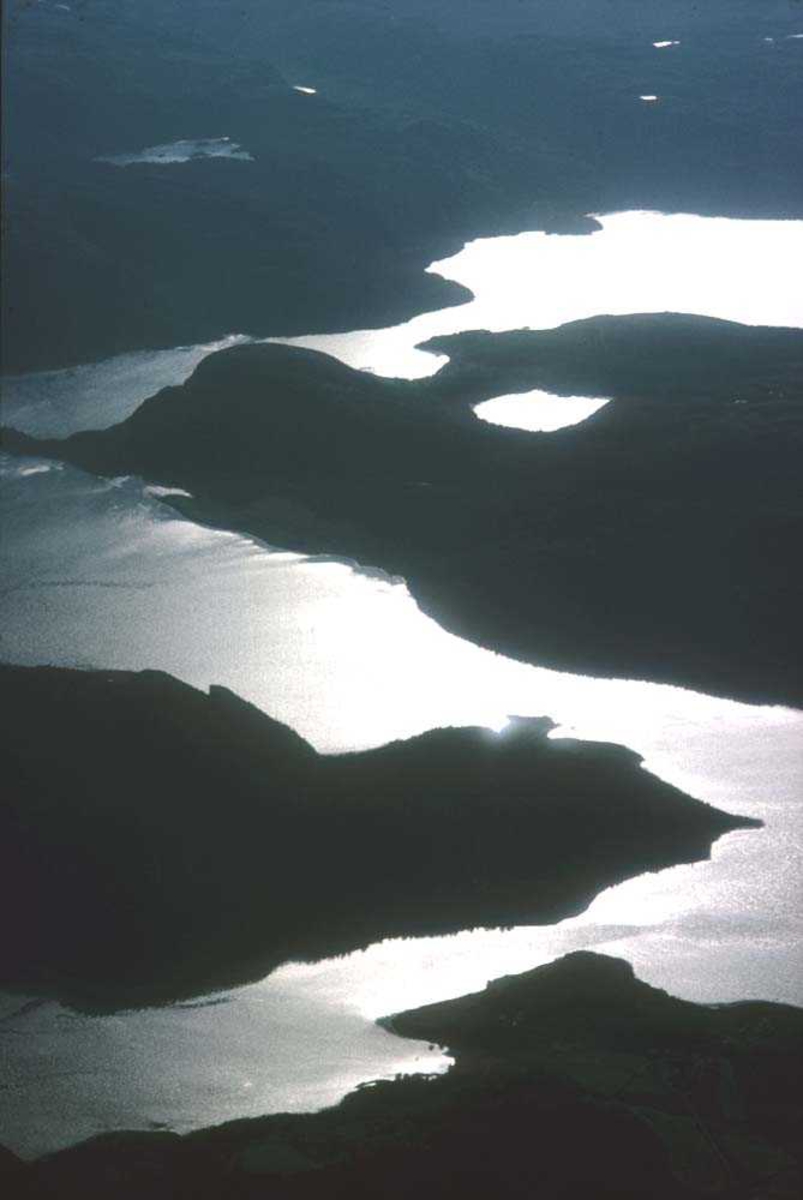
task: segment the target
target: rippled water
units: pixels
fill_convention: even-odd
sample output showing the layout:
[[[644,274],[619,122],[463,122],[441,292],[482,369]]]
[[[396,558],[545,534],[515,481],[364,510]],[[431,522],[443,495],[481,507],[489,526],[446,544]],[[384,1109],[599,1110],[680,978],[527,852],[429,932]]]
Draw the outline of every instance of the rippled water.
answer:
[[[603,893],[584,914],[553,927],[464,932],[453,937],[389,941],[339,960],[287,965],[266,980],[206,1004],[85,1019],[49,1003],[24,1007],[20,997],[0,996],[0,1037],[10,1086],[0,1096],[5,1141],[29,1155],[106,1128],[166,1123],[180,1130],[251,1113],[321,1107],[365,1080],[405,1070],[443,1070],[441,1054],[394,1038],[372,1025],[376,1015],[472,990],[501,974],[526,969],[573,948],[593,947],[626,956],[643,978],[691,999],[722,1000],[755,996],[803,1003],[799,887],[803,840],[803,713],[738,704],[662,685],[574,676],[515,662],[449,635],[419,611],[402,581],[342,563],[274,551],[241,536],[196,527],[159,502],[166,490],[129,480],[102,481],[45,460],[2,460],[0,471],[4,521],[1,656],[8,661],[122,668],[158,667],[200,687],[220,682],[295,728],[322,752],[365,748],[441,725],[483,724],[503,734],[508,714],[549,715],[559,724],[554,734],[621,742],[644,754],[646,767],[697,797],[766,821],[765,830],[735,833],[717,842],[711,862],[641,876]],[[752,323],[803,326],[803,299],[787,266],[803,247],[803,222],[742,221],[623,212],[601,218],[602,230],[591,235],[480,239],[430,270],[470,287],[475,300],[389,329],[293,340],[377,373],[415,378],[433,373],[444,360],[414,348],[427,337],[469,329],[543,328],[602,312],[686,311]],[[112,424],[161,387],[182,382],[204,356],[243,337],[224,342],[122,356],[104,363],[6,380],[4,420],[29,432],[50,435]],[[510,417],[513,405],[559,405],[563,418],[580,398],[499,397],[481,409]]]
[[[46,437],[62,437],[81,430],[106,428],[123,420],[134,412],[144,400],[166,387],[179,385],[185,381],[204,358],[216,351],[249,341],[245,336],[232,335],[214,342],[159,351],[142,351],[116,356],[106,360],[64,369],[7,376],[3,378],[3,423],[33,436]]]
[[[378,1032],[369,1018],[423,1002],[464,993],[501,974],[525,969],[583,945],[624,955],[643,978],[693,999],[722,1000],[753,996],[803,1002],[799,892],[803,847],[803,714],[786,709],[749,706],[662,685],[574,676],[515,662],[449,635],[420,612],[401,581],[339,563],[268,550],[246,538],[202,528],[179,518],[136,480],[101,481],[70,468],[37,460],[3,460],[0,479],[4,512],[2,654],[9,661],[126,668],[161,667],[198,686],[221,682],[295,728],[322,751],[362,748],[444,724],[485,724],[503,733],[508,714],[549,715],[560,724],[555,734],[625,743],[644,755],[648,769],[702,799],[766,820],[766,830],[734,833],[718,842],[711,862],[649,874],[606,891],[582,915],[553,927],[464,932],[453,937],[389,941],[348,957],[311,965],[291,964],[217,1005],[79,1019],[50,1004],[19,1014],[20,998],[4,997],[0,1033],[14,1090],[0,1094],[0,1114],[9,1143],[30,1154],[104,1128],[166,1122],[180,1129],[256,1112],[311,1108],[333,1101],[364,1079],[415,1069],[442,1070],[443,1057]]]
[[[3,1087],[0,1091],[0,1125],[3,1143],[29,1158],[110,1129],[165,1127],[185,1131],[231,1119],[277,1112],[313,1111],[329,1106],[366,1081],[413,1073],[440,1074],[452,1061],[425,1043],[396,1038],[362,1016],[350,1003],[288,981],[274,980],[192,1003],[101,1017],[84,1017],[58,1005],[0,992],[0,1045],[3,1055]]]

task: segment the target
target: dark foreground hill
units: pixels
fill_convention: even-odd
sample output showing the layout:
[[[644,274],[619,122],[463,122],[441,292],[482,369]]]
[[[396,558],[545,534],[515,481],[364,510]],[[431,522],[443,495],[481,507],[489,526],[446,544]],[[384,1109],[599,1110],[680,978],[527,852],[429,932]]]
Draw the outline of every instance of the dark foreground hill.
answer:
[[[9,1156],[0,1166],[21,1197],[141,1200],[331,1200],[335,1198],[510,1200],[781,1200],[799,1195],[801,1164],[799,1134],[803,1105],[799,1058],[803,1043],[803,1011],[766,1002],[703,1007],[678,1000],[637,980],[625,961],[579,952],[523,975],[497,980],[482,993],[396,1016],[389,1023],[399,1033],[445,1041],[458,1063],[446,1077],[401,1079],[365,1087],[334,1108],[317,1114],[276,1116],[232,1123],[181,1138],[167,1133],[108,1134],[26,1166]]]
[[[601,888],[642,871],[706,857],[714,839],[727,830],[751,824],[693,800],[640,769],[638,756],[618,746],[546,739],[547,720],[518,720],[501,736],[479,729],[442,730],[361,754],[321,757],[298,736],[220,687],[205,695],[161,673],[98,673],[42,668],[1,667],[0,685],[4,722],[6,793],[0,812],[0,899],[3,984],[55,992],[80,1003],[111,1006],[184,994],[263,974],[285,958],[337,953],[389,936],[443,932],[478,925],[551,922],[581,910]]]
[[[164,389],[118,427],[45,442],[7,432],[8,449],[65,459],[105,475],[131,473],[188,490],[195,499],[172,501],[192,518],[256,534],[272,544],[351,557],[405,577],[420,604],[450,630],[519,658],[588,673],[654,679],[750,700],[803,705],[803,561],[797,550],[803,529],[800,465],[803,458],[803,334],[795,330],[755,328],[705,318],[660,314],[577,321],[552,331],[462,335],[435,343],[453,356],[449,367],[430,381],[411,383],[374,378],[314,352],[281,346],[244,346],[207,358],[183,387]],[[492,396],[533,388],[614,397],[590,421],[554,434],[533,434],[491,426],[475,418],[470,405]]]

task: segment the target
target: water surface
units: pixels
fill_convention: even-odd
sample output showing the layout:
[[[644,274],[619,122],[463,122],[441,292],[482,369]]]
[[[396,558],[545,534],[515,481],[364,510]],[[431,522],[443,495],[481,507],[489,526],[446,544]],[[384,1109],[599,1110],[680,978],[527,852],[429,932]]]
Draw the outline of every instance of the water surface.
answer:
[[[148,398],[167,386],[177,386],[184,382],[204,358],[215,352],[251,340],[241,335],[231,335],[214,342],[165,350],[143,351],[120,355],[98,362],[63,369],[6,376],[3,380],[3,423],[33,436],[44,437],[64,437],[81,430],[106,428],[127,418]]]
[[[435,1074],[445,1071],[452,1061],[434,1046],[396,1038],[365,1018],[349,1004],[286,981],[276,980],[180,1005],[91,1018],[64,1009],[60,1005],[0,992],[0,1051],[3,1055],[3,1087],[0,1091],[0,1123],[3,1144],[30,1158],[107,1130],[168,1127],[182,1132],[232,1119],[274,1112],[316,1111],[339,1101],[346,1093],[371,1080],[413,1073]]]
[[[471,990],[502,974],[527,969],[571,949],[590,947],[626,956],[644,979],[694,1000],[728,1000],[751,996],[803,1003],[799,886],[803,854],[803,714],[782,708],[748,706],[663,685],[571,675],[515,662],[448,634],[419,610],[402,581],[340,563],[272,550],[239,535],[205,529],[180,518],[135,479],[104,481],[44,460],[2,460],[0,499],[6,515],[3,544],[2,657],[13,662],[168,670],[198,687],[220,682],[298,730],[322,752],[366,748],[437,726],[483,724],[503,733],[509,714],[548,715],[559,723],[555,734],[623,743],[644,754],[647,768],[697,797],[766,821],[765,830],[734,833],[718,841],[711,862],[644,875],[602,893],[584,914],[551,927],[468,931],[451,937],[391,940],[343,958],[315,964],[288,964],[259,984],[230,993],[219,1003],[89,1018],[71,1015],[53,1003],[22,1010],[20,997],[2,996],[0,1034],[10,1086],[0,1093],[0,1119],[9,1145],[32,1154],[106,1128],[167,1124],[180,1130],[257,1112],[315,1108],[337,1099],[363,1080],[409,1070],[443,1070],[443,1056],[376,1031],[372,1017]]]
[[[329,353],[352,366],[387,376],[415,378],[433,375],[447,359],[415,348],[429,338],[471,330],[547,329],[590,316],[659,312],[689,313],[754,325],[803,327],[803,292],[788,264],[803,261],[803,221],[749,220],[651,212],[618,212],[597,217],[602,229],[587,235],[558,235],[535,232],[471,241],[454,257],[433,263],[427,270],[466,287],[475,295],[470,303],[422,315],[395,327],[283,340]]]
[[[433,375],[446,363],[448,357],[415,349],[430,337],[480,329],[495,331],[553,328],[569,321],[598,315],[669,311],[717,317],[747,324],[803,327],[803,293],[789,264],[803,260],[803,221],[741,220],[648,212],[621,212],[598,217],[602,229],[587,235],[553,235],[537,232],[471,241],[456,256],[431,264],[427,271],[464,285],[475,297],[468,303],[421,315],[394,327],[273,340],[327,352],[350,366],[383,375],[411,379]],[[63,436],[80,429],[104,427],[126,418],[147,396],[164,386],[182,383],[204,357],[222,347],[254,340],[236,333],[216,342],[162,351],[144,351],[70,369],[20,375],[4,379],[4,422],[36,436]]]
[[[167,1124],[180,1130],[257,1112],[310,1109],[332,1102],[363,1080],[407,1070],[443,1070],[443,1056],[376,1030],[372,1016],[464,993],[503,973],[524,970],[570,949],[592,947],[628,957],[643,978],[694,1000],[726,1000],[752,996],[803,1003],[799,890],[803,850],[803,714],[780,708],[747,706],[663,685],[569,675],[513,661],[452,636],[420,612],[402,581],[348,564],[272,550],[239,535],[205,529],[180,518],[161,501],[166,490],[130,479],[103,481],[46,460],[3,460],[0,475],[4,520],[1,656],[16,663],[164,669],[196,686],[222,683],[293,727],[324,753],[365,748],[441,726],[481,724],[503,733],[509,714],[551,716],[559,725],[554,734],[624,743],[644,755],[648,769],[703,800],[765,820],[765,830],[735,833],[718,842],[711,862],[644,875],[601,894],[585,914],[552,927],[466,932],[447,938],[392,940],[336,961],[286,965],[263,982],[202,1004],[91,1019],[5,995],[0,1006],[0,1034],[9,1084],[0,1094],[0,1118],[8,1144],[34,1154],[103,1129]],[[586,315],[651,311],[693,312],[754,324],[803,325],[803,300],[787,266],[803,249],[803,222],[742,221],[623,212],[601,218],[602,230],[587,236],[528,235],[478,240],[430,270],[470,287],[474,300],[388,329],[294,339],[364,369],[411,378],[432,374],[445,359],[415,350],[427,337],[470,329],[548,328]],[[182,382],[203,357],[233,339],[7,380],[5,421],[35,434],[58,434],[115,423],[162,386]]]
[[[529,392],[505,395],[490,399],[475,406],[474,411],[479,418],[489,423],[536,432],[551,432],[580,423],[608,404],[608,399],[576,396],[561,396],[540,390],[534,390]]]

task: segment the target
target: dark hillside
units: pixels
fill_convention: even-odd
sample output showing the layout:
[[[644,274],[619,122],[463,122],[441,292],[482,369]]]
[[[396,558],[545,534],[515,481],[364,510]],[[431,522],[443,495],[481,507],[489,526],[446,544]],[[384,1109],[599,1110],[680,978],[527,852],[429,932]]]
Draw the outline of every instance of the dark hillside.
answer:
[[[256,534],[271,544],[347,556],[405,577],[421,605],[452,631],[525,660],[590,673],[654,679],[761,702],[803,705],[803,580],[800,554],[803,368],[803,334],[794,330],[753,328],[702,318],[665,314],[584,320],[551,331],[463,335],[436,343],[454,359],[440,375],[416,385],[378,379],[313,352],[278,346],[244,346],[209,357],[182,388],[166,389],[113,429],[44,442],[7,432],[8,449],[61,458],[106,475],[133,473],[190,491],[195,499],[173,502],[193,518]],[[546,435],[493,427],[475,418],[470,406],[486,397],[537,387],[613,396],[613,402],[579,426]]]
[[[762,0],[760,21],[753,0],[670,0],[657,6],[629,0],[437,0],[242,0],[233,6],[213,0],[75,0],[70,6],[9,0],[5,17],[5,370],[23,370],[94,360],[128,349],[194,343],[236,332],[271,335],[378,326],[458,300],[462,292],[422,272],[471,237],[526,229],[582,229],[584,214],[630,207],[754,216],[801,216],[803,185],[796,131],[803,100],[803,43],[784,36],[801,31],[799,6],[783,0]],[[176,141],[224,136],[244,146],[253,162],[201,159],[184,164],[117,167],[93,160]],[[651,45],[659,38],[680,38],[682,45],[664,53]],[[644,106],[641,93],[660,93],[661,104]],[[315,97],[296,93],[294,85],[317,87]]]
[[[120,1006],[189,994],[260,976],[285,959],[330,955],[390,936],[445,932],[473,926],[552,922],[582,909],[602,887],[642,871],[706,857],[719,834],[750,823],[701,804],[641,770],[637,756],[617,746],[546,739],[549,721],[517,720],[502,736],[478,729],[441,730],[364,754],[320,757],[295,734],[220,687],[205,695],[163,674],[1,667],[6,792],[0,812],[0,898],[3,984],[54,993],[85,1005]]]
[[[119,1200],[263,1200],[267,1195],[295,1200],[387,1197],[391,1200],[525,1199],[562,1200],[790,1200],[800,1194],[801,1170],[799,1130],[803,1102],[798,1065],[803,1036],[801,1010],[762,1002],[705,1007],[680,1001],[636,979],[628,963],[596,954],[576,953],[525,974],[493,981],[484,992],[391,1018],[397,1032],[447,1041],[458,1060],[449,1075],[431,1080],[412,1078],[366,1087],[325,1112],[235,1122],[180,1138],[166,1133],[109,1133],[25,1167],[9,1159],[4,1166],[35,1198],[105,1200],[111,1183]]]

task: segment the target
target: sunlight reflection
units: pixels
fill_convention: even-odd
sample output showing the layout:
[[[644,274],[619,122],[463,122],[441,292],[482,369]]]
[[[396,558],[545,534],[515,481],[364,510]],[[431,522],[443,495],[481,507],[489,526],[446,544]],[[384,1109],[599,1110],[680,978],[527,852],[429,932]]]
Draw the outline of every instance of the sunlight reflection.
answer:
[[[83,430],[107,428],[131,415],[142,402],[165,387],[181,385],[203,359],[218,351],[249,342],[249,337],[233,334],[209,343],[166,350],[142,351],[119,355],[103,361],[58,370],[3,376],[3,419],[5,424],[34,436],[59,437]]]
[[[384,376],[414,379],[434,375],[449,358],[415,348],[428,339],[475,329],[494,331],[554,328],[566,322],[598,315],[672,311],[711,316],[749,324],[803,327],[803,297],[787,264],[803,256],[803,221],[741,220],[648,212],[622,212],[597,217],[603,229],[590,235],[552,235],[530,232],[514,236],[476,239],[451,258],[431,264],[427,271],[463,285],[475,295],[470,302],[418,316],[403,324],[383,329],[267,340],[323,351],[356,368]],[[257,340],[243,335],[231,335],[212,343],[163,351],[142,351],[68,369],[11,376],[4,379],[4,420],[15,428],[37,436],[63,436],[84,429],[106,427],[129,416],[143,400],[163,387],[181,384],[207,355],[221,349]]]
[[[389,1011],[409,1003],[416,987],[426,999],[460,992],[500,973],[521,970],[578,946],[616,944],[619,952],[638,957],[643,976],[691,997],[755,995],[788,999],[801,993],[797,916],[803,835],[803,714],[779,707],[751,706],[666,685],[574,675],[513,661],[449,634],[421,612],[402,581],[340,563],[269,551],[244,537],[202,528],[179,518],[132,479],[100,481],[71,469],[28,475],[34,460],[6,460],[2,471],[8,564],[4,620],[5,657],[20,662],[78,663],[121,668],[159,667],[201,688],[219,682],[294,728],[321,751],[338,752],[375,746],[437,727],[479,725],[502,732],[510,715],[547,716],[557,723],[550,738],[574,737],[623,744],[644,756],[646,768],[697,798],[767,821],[765,831],[727,836],[716,844],[711,862],[642,876],[600,895],[586,913],[552,928],[484,932],[377,948],[336,965],[289,969],[302,992],[343,988],[365,1012]],[[749,930],[754,953],[743,954],[744,931]],[[74,586],[48,587],[54,577]]]
[[[803,256],[803,220],[744,220],[651,212],[621,212],[597,216],[603,230],[587,235],[554,235],[538,232],[471,241],[454,257],[431,264],[427,271],[467,287],[475,297],[468,303],[415,317],[404,324],[383,329],[275,340],[325,351],[352,366],[387,376],[419,378],[434,374],[447,359],[415,348],[430,338],[474,329],[494,331],[553,328],[567,322],[597,315],[672,311],[707,316],[754,325],[803,326],[803,295],[786,265]]]
[[[576,396],[560,396],[540,390],[534,390],[525,393],[504,395],[490,399],[475,406],[474,411],[479,418],[490,423],[535,432],[551,432],[580,423],[585,420],[607,404],[609,400]]]
[[[19,1084],[7,1134],[21,1145],[45,1134],[50,1141],[91,1134],[94,1101],[119,1128],[164,1118],[179,1129],[270,1111],[303,1111],[330,1104],[367,1079],[446,1069],[447,1058],[419,1043],[400,1042],[370,1022],[372,1017],[482,989],[490,979],[531,968],[583,947],[624,956],[644,980],[691,999],[716,1001],[752,997],[803,1002],[799,892],[803,861],[803,714],[778,707],[754,707],[659,684],[571,675],[516,662],[451,636],[421,613],[402,581],[349,566],[266,549],[248,539],[183,521],[134,479],[99,480],[68,467],[43,471],[44,461],[0,458],[6,587],[3,630],[5,659],[18,662],[165,670],[199,687],[221,683],[295,728],[322,751],[358,749],[438,726],[480,724],[504,733],[509,714],[548,716],[558,723],[550,738],[577,737],[625,744],[644,756],[646,768],[703,800],[766,820],[765,830],[732,833],[715,844],[711,861],[641,875],[601,893],[585,911],[554,925],[466,931],[447,937],[389,940],[336,960],[286,965],[260,983],[233,991],[210,1006],[182,1006],[66,1021],[55,1004],[35,1009],[5,1066]],[[47,1111],[37,1080],[47,1062]],[[116,1079],[112,1109],[107,1098],[109,1077]]]

